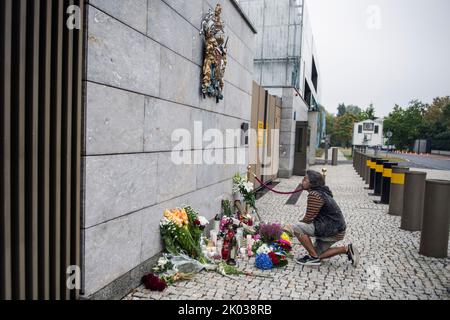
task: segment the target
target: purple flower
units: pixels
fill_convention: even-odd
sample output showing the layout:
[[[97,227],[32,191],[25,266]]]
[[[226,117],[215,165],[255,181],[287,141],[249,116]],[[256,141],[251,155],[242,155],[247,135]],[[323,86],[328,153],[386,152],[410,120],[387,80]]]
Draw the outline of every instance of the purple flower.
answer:
[[[282,228],[280,224],[270,223],[264,223],[260,225],[259,233],[263,241],[267,243],[270,243],[275,241],[278,240],[283,232]]]

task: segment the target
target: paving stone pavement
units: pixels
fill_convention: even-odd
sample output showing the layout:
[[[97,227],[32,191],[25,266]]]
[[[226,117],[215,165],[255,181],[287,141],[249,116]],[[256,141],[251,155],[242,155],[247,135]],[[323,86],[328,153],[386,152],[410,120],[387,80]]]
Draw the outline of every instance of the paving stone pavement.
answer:
[[[373,199],[364,188],[364,182],[357,175],[351,165],[340,165],[336,167],[328,166],[327,182],[343,212],[348,225],[347,235],[342,244],[353,243],[361,252],[360,264],[356,269],[350,264],[345,256],[340,256],[324,261],[320,267],[309,267],[301,266],[292,261],[284,268],[262,272],[274,278],[262,278],[246,276],[227,278],[211,272],[202,272],[190,281],[179,282],[162,292],[150,292],[141,286],[128,295],[125,299],[130,300],[273,300],[281,299],[286,300],[326,299],[347,300],[363,299],[376,300],[383,299],[410,300],[450,300],[450,259],[436,259],[419,255],[420,233],[400,230],[400,217],[387,215],[388,206],[373,204]],[[306,209],[306,193],[302,194],[296,205],[285,205],[289,196],[268,193],[256,202],[263,221],[286,223],[294,223],[300,220]],[[302,177],[294,177],[290,179],[281,179],[276,188],[282,191],[294,190],[301,181]],[[254,258],[243,258],[238,260],[239,268],[249,271],[261,272],[254,267]],[[298,242],[294,242],[294,252],[296,257],[304,255],[305,251]],[[322,167],[317,166],[310,169],[320,171]]]

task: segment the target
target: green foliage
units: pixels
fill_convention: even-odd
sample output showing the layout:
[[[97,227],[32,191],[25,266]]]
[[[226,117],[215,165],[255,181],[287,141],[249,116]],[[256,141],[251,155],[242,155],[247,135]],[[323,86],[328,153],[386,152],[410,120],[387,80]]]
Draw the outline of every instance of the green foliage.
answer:
[[[360,107],[353,105],[348,105],[346,108],[346,114],[351,114],[355,116],[359,119],[362,113],[362,111]]]
[[[433,104],[428,105],[416,100],[411,101],[408,107],[404,108],[396,105],[384,122],[384,132],[390,131],[394,134],[391,140],[391,144],[395,145],[397,149],[411,149],[416,139],[430,139],[432,144],[432,149],[443,150],[450,150],[447,132],[450,132],[450,97],[439,97],[434,99]]]
[[[347,113],[342,116],[336,118],[335,122],[334,131],[334,135],[340,146],[350,147],[352,143],[353,131],[354,123],[358,121],[358,117],[352,113]]]
[[[188,206],[184,208],[188,216],[189,222],[188,229],[191,236],[196,247],[200,247],[200,244],[201,236],[203,232],[199,226],[195,225],[194,221],[198,219],[198,213],[193,210],[192,207]]]
[[[375,110],[373,104],[370,104],[362,113],[361,111],[360,117],[360,121],[369,120],[375,120],[376,118],[375,114]]]
[[[341,105],[340,103],[337,109],[338,110],[337,117],[339,117],[343,116],[346,112],[346,108],[345,104],[342,103]]]
[[[411,149],[416,139],[431,139],[432,149],[441,150],[450,150],[450,96],[434,98],[432,105],[428,105],[418,100],[413,100],[405,107],[395,105],[391,113],[384,120],[384,133],[391,131],[393,135],[389,144],[395,145],[397,149]],[[355,122],[367,120],[376,120],[375,107],[371,104],[363,111],[357,106],[340,103],[337,109],[337,116],[327,113],[326,116],[326,131],[327,135],[331,135],[331,146],[349,147],[352,143],[353,127]]]
[[[353,105],[346,105],[342,103],[338,106],[336,118],[333,114],[327,113],[326,118],[326,133],[332,137],[330,142],[332,146],[350,147],[352,143],[353,131],[354,123],[365,120],[372,120],[376,119],[375,114],[375,109],[372,103],[363,111],[359,106]]]

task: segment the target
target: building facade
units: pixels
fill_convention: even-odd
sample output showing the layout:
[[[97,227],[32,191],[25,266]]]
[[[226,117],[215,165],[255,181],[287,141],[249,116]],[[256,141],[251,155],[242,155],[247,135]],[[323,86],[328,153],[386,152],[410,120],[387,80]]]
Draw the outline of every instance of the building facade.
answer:
[[[220,1],[204,0],[185,1],[109,0],[91,0],[88,9],[87,75],[85,84],[87,88],[85,152],[83,157],[84,171],[84,254],[83,265],[84,273],[83,290],[85,296],[102,297],[111,295],[112,289],[125,285],[132,287],[140,283],[135,274],[153,262],[152,258],[163,249],[160,238],[159,221],[164,209],[189,204],[211,220],[220,209],[220,199],[231,196],[233,174],[246,171],[247,163],[235,164],[207,164],[195,162],[194,159],[203,159],[206,153],[228,151],[222,146],[217,149],[206,142],[181,149],[183,156],[193,160],[191,164],[178,165],[171,161],[171,153],[177,142],[171,141],[171,135],[175,129],[187,129],[192,135],[205,132],[212,128],[219,128],[223,133],[227,129],[239,129],[251,120],[251,103],[255,31],[234,0],[221,1],[228,40],[228,63],[225,75],[224,99],[217,104],[215,99],[201,97],[200,88],[203,58],[203,40],[199,34],[202,17]],[[248,148],[243,145],[239,151],[248,155]],[[203,127],[195,133],[195,121]],[[124,291],[112,294],[120,296]],[[119,284],[111,284],[118,279]]]
[[[282,117],[280,137],[280,163],[279,176],[288,178],[294,174],[300,174],[304,172],[308,164],[314,164],[318,137],[322,134],[317,131],[323,115],[319,115],[320,89],[320,77],[316,51],[307,6],[304,0],[240,0],[239,3],[259,31],[256,37],[254,79],[273,94],[282,98]],[[301,129],[303,133],[307,135],[307,145],[303,146],[305,150],[299,150],[297,126],[298,122],[307,124],[307,129]],[[296,166],[300,160],[301,164]]]
[[[367,120],[355,123],[353,133],[353,141],[352,143],[354,147],[367,147],[371,148],[376,147],[382,148],[385,144],[385,141],[383,131],[383,119],[378,119],[376,120]]]

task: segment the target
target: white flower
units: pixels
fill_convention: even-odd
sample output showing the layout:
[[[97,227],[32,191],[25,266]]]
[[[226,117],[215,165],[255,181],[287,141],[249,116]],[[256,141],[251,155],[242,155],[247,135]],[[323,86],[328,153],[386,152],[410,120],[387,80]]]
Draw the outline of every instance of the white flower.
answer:
[[[243,186],[248,193],[252,192],[253,190],[253,183],[249,182],[245,182],[243,185]]]
[[[201,226],[205,226],[210,223],[209,222],[204,216],[203,216],[199,216],[198,219],[201,225]]]
[[[260,246],[257,251],[258,254],[263,253],[263,254],[267,254],[271,252],[272,250],[265,244],[264,244]]]
[[[160,222],[160,226],[163,227],[168,226],[166,225],[171,225],[171,221],[168,219],[164,217],[163,217]]]
[[[158,261],[158,267],[163,268],[164,268],[164,266],[168,263],[168,259],[165,257],[161,257]]]

